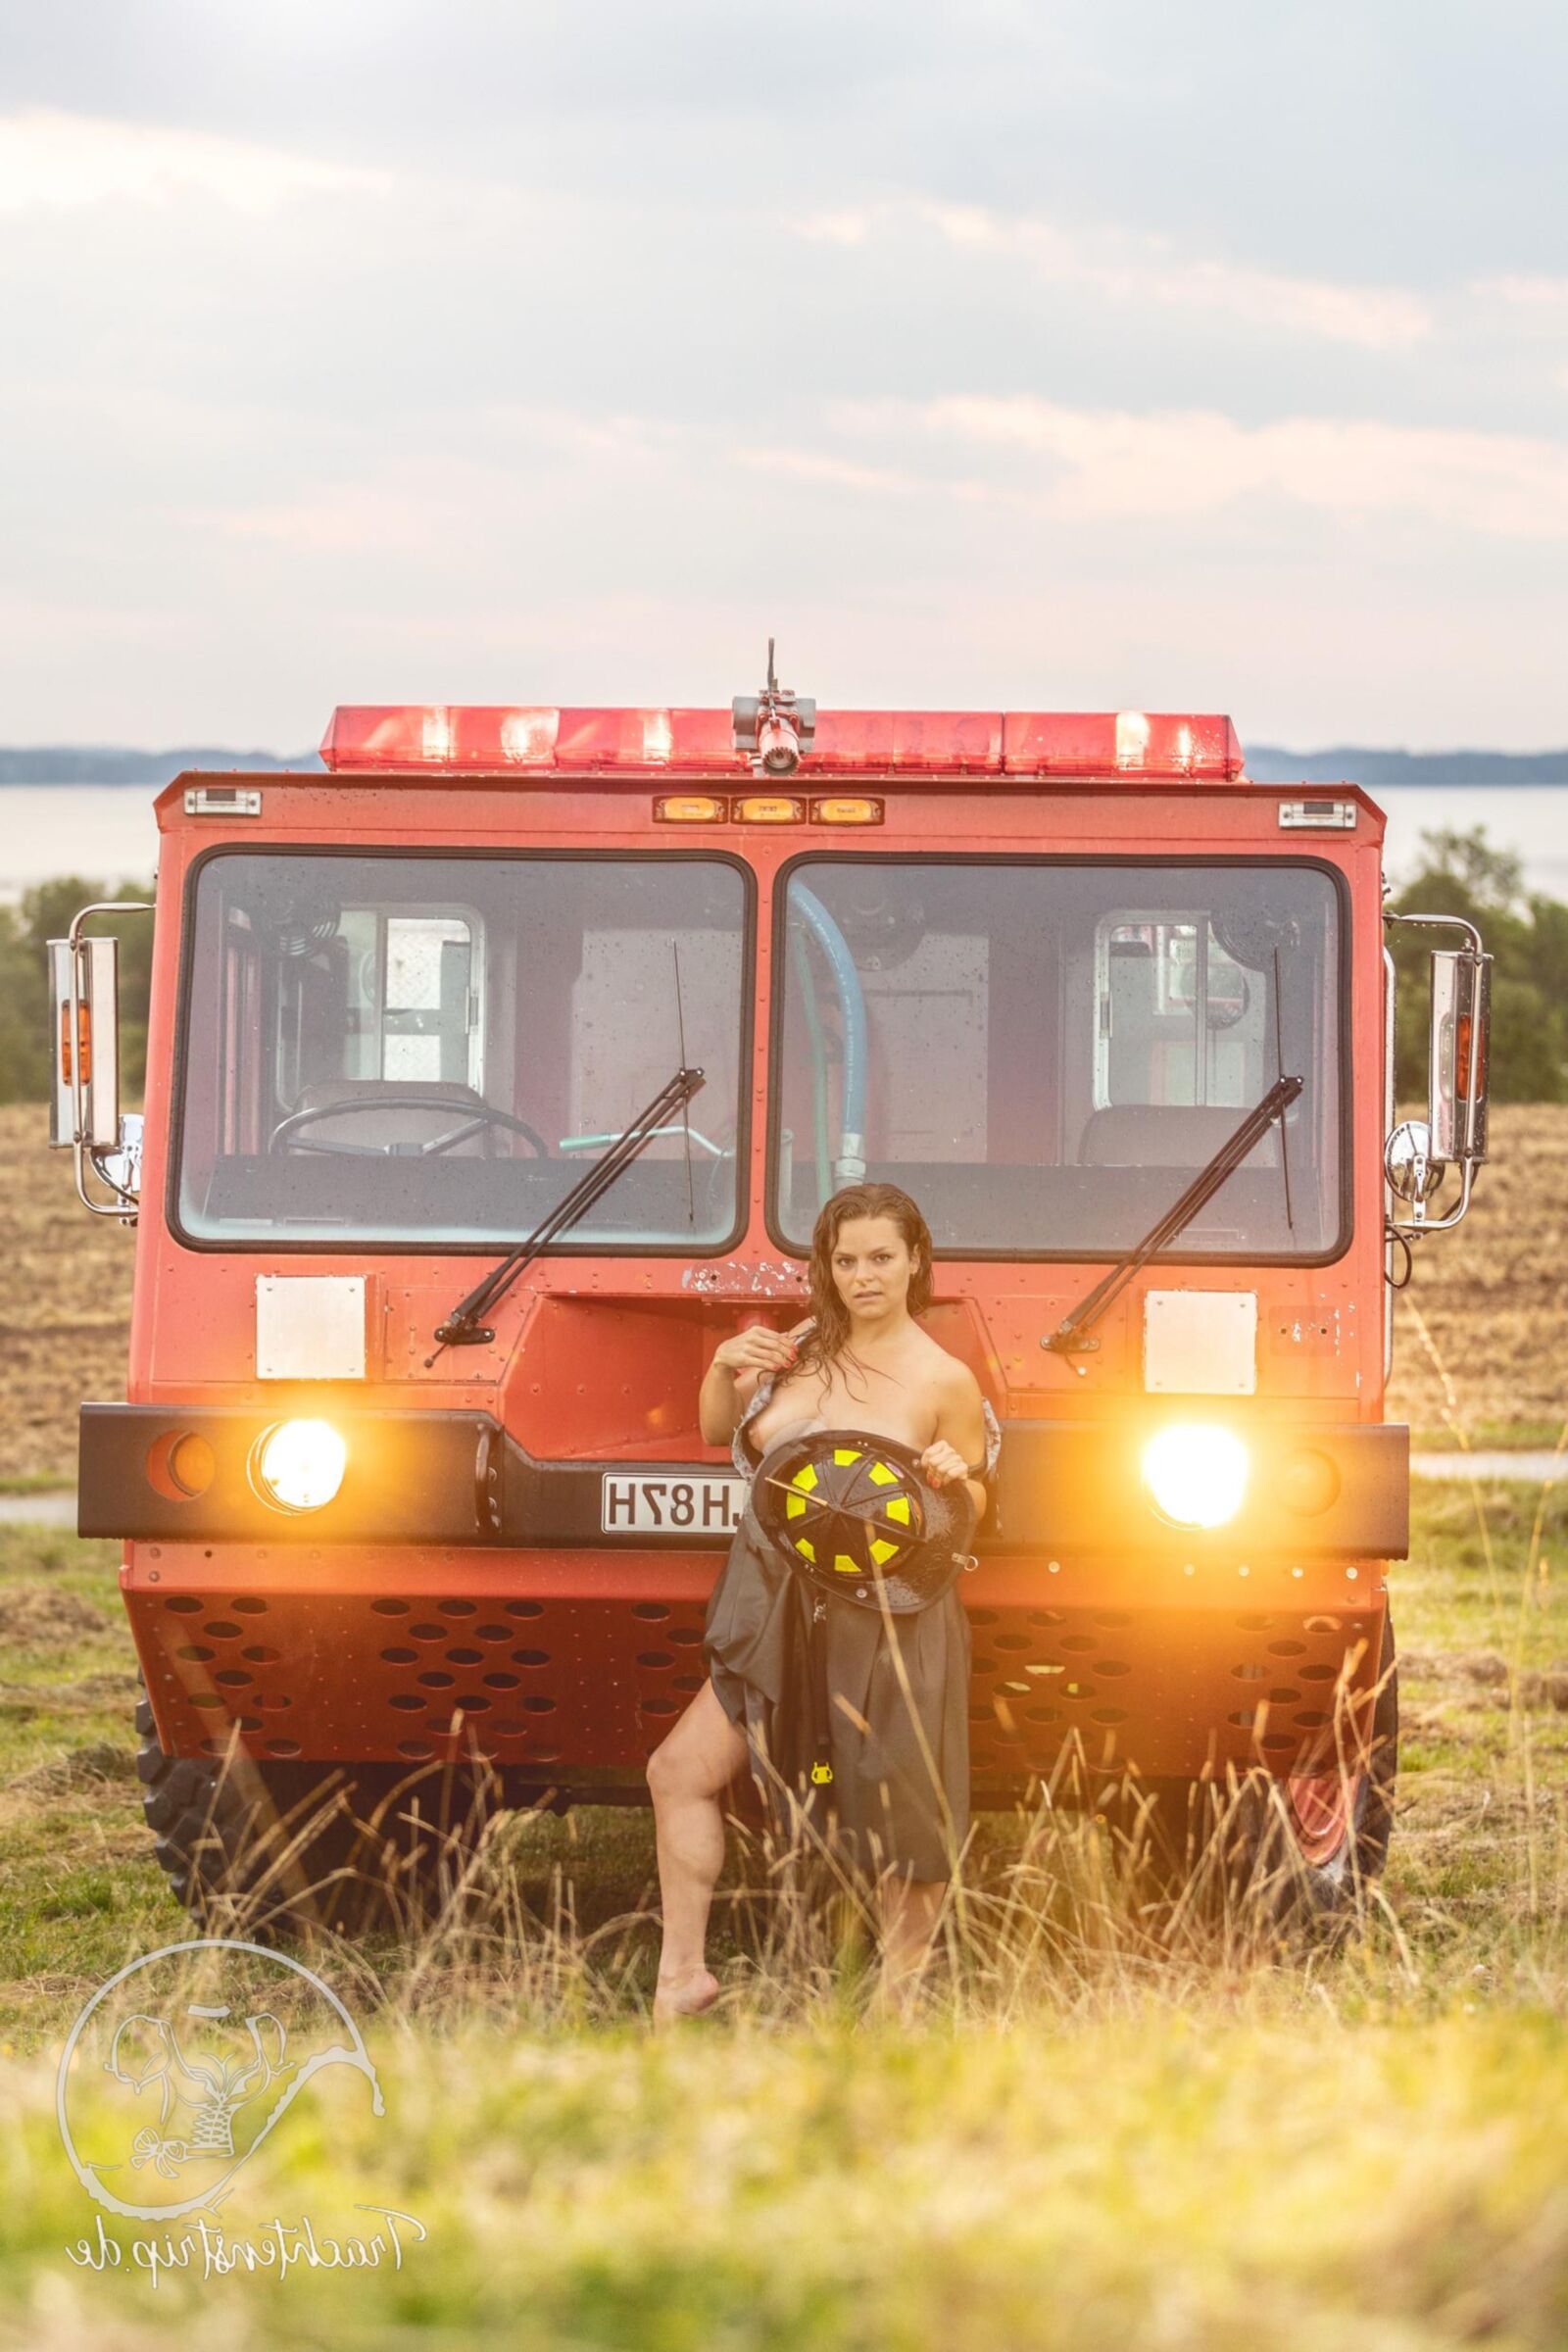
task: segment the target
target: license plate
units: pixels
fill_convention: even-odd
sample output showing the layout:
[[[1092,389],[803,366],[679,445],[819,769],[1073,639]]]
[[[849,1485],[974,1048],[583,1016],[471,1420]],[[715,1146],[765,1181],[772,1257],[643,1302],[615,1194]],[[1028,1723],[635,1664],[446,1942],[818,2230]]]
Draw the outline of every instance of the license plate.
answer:
[[[602,1484],[602,1529],[606,1534],[683,1533],[726,1537],[738,1527],[746,1504],[746,1482],[732,1475],[689,1478],[606,1472]]]

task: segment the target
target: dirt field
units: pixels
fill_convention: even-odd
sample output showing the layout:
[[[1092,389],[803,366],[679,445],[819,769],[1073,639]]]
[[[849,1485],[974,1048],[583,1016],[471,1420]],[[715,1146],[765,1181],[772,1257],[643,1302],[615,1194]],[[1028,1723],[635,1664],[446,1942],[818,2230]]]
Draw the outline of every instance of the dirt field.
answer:
[[[1473,1204],[1461,1227],[1421,1244],[1410,1289],[1402,1295],[1396,1317],[1395,1369],[1389,1416],[1429,1431],[1453,1411],[1471,1441],[1530,1424],[1536,1440],[1554,1445],[1568,1414],[1568,1105],[1501,1106],[1492,1113],[1492,1157],[1478,1178]],[[1434,1349],[1453,1386],[1450,1397],[1433,1358]],[[1419,1323],[1426,1325],[1434,1348],[1423,1344]]]
[[[1494,1152],[1463,1228],[1425,1244],[1396,1320],[1395,1380],[1389,1414],[1442,1444],[1451,1414],[1471,1442],[1556,1442],[1568,1404],[1568,1106],[1499,1108],[1494,1114]],[[0,1224],[8,1278],[0,1314],[0,1481],[69,1481],[74,1475],[76,1407],[80,1399],[122,1396],[133,1240],[107,1219],[90,1219],[75,1200],[68,1155],[46,1149],[47,1114],[41,1106],[0,1106]],[[1446,1394],[1434,1351],[1452,1385]]]
[[[7,1280],[0,1300],[0,1480],[74,1482],[77,1405],[83,1399],[115,1399],[124,1395],[133,1235],[108,1219],[90,1217],[75,1199],[69,1152],[48,1150],[48,1111],[43,1105],[0,1105],[0,1239]]]

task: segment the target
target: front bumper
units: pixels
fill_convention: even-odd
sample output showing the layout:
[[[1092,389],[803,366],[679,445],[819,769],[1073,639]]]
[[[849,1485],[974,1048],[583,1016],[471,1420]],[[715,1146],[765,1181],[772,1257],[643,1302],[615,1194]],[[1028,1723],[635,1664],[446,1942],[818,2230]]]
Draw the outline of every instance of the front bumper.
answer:
[[[78,1531],[81,1535],[288,1546],[356,1544],[569,1549],[606,1547],[601,1499],[606,1479],[646,1470],[669,1479],[710,1480],[720,1472],[710,1461],[540,1460],[485,1413],[395,1410],[282,1397],[263,1405],[215,1408],[89,1403],[80,1408]],[[1153,1416],[1130,1410],[1105,1423],[1022,1421],[1005,1424],[995,1505],[978,1537],[981,1554],[1116,1556],[1130,1549],[1157,1562],[1272,1557],[1353,1560],[1403,1557],[1408,1547],[1408,1430],[1399,1425],[1240,1421],[1253,1457],[1249,1501],[1227,1527],[1207,1535],[1172,1528],[1159,1518],[1143,1484],[1139,1458]],[[291,1411],[326,1414],[347,1441],[348,1465],[338,1496],[322,1508],[291,1515],[268,1507],[252,1486],[248,1466],[259,1436]],[[207,1491],[194,1497],[159,1488],[148,1470],[160,1445],[183,1431],[207,1439],[217,1465]],[[644,1553],[724,1549],[729,1534],[720,1526],[709,1532],[627,1533],[626,1545]],[[1292,1474],[1309,1456],[1324,1474],[1308,1484],[1322,1507],[1294,1510]]]

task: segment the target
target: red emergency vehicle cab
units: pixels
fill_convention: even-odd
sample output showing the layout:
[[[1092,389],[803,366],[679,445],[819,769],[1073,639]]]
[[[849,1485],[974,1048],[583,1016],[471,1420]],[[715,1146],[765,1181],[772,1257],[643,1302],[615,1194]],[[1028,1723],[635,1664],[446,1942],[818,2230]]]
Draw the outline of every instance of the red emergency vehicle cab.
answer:
[[[714,1346],[748,1320],[797,1321],[813,1217],[838,1185],[868,1174],[911,1193],[936,1240],[931,1334],[972,1367],[1004,1431],[998,1489],[962,1592],[973,1629],[972,1778],[977,1806],[1006,1805],[1040,1781],[1089,1793],[1127,1772],[1164,1793],[1259,1766],[1279,1785],[1309,1879],[1331,1908],[1386,1845],[1396,1717],[1385,1563],[1406,1550],[1407,1432],[1383,1418],[1391,1348],[1390,1219],[1401,1195],[1421,1227],[1444,1156],[1470,1182],[1484,1146],[1485,962],[1474,940],[1442,956],[1433,1119],[1390,1152],[1392,969],[1384,948],[1383,815],[1363,792],[1259,786],[1222,715],[824,711],[775,691],[726,710],[339,709],[316,772],[180,776],[164,794],[141,1167],[113,1102],[111,978],[79,925],[59,953],[61,1116],[91,1204],[138,1217],[127,1401],[82,1408],[80,1531],[125,1538],[122,1587],[145,1684],[142,1770],[161,1853],[181,1896],[200,1906],[233,1861],[222,1842],[194,1851],[225,1766],[280,1801],[344,1769],[364,1784],[477,1754],[518,1798],[640,1803],[647,1758],[704,1680],[703,1615],[744,1491],[697,1426],[698,1388]],[[485,1278],[530,1238],[532,1257],[486,1300]]]

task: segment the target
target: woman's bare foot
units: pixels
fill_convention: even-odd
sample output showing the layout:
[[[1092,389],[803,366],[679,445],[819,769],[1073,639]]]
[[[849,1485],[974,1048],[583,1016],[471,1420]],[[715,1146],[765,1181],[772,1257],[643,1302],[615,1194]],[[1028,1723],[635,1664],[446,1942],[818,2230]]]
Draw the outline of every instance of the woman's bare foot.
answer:
[[[655,2028],[665,2026],[680,2018],[700,2015],[711,2007],[718,1997],[720,1989],[718,1980],[701,1964],[672,1977],[659,1977],[652,2015]]]
[[[872,2015],[906,2025],[912,2025],[931,2013],[935,2004],[932,1967],[896,1961],[891,1966],[885,1958],[876,1978],[871,2004]]]

